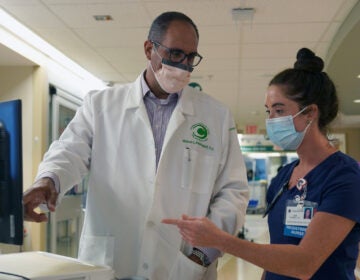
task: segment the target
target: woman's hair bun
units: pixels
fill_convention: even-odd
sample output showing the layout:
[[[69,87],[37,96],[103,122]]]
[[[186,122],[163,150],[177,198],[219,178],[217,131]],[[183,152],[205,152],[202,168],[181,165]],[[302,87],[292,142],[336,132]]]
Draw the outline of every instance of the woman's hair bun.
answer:
[[[320,57],[316,56],[314,52],[307,48],[303,48],[298,51],[297,56],[297,60],[294,65],[294,69],[306,70],[314,72],[320,72],[322,71],[324,67],[324,63],[322,59]]]

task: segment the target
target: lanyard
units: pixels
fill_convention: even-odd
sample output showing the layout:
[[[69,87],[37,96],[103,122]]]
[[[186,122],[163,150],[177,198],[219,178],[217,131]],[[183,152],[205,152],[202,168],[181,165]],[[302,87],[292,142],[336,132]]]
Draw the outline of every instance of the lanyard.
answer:
[[[288,185],[289,181],[286,181],[281,187],[273,199],[267,206],[264,215],[263,213],[263,218],[266,217],[269,212],[273,207],[277,201],[283,193],[288,187]]]
[[[301,178],[297,180],[296,188],[300,191],[302,190],[304,192],[300,195],[295,195],[294,200],[298,203],[298,207],[303,207],[304,203],[307,193],[307,181],[303,178]],[[283,193],[288,187],[289,181],[287,180],[282,186],[276,194],[272,201],[267,205],[265,212],[263,215],[263,218],[266,217],[269,212],[274,206],[275,204]]]

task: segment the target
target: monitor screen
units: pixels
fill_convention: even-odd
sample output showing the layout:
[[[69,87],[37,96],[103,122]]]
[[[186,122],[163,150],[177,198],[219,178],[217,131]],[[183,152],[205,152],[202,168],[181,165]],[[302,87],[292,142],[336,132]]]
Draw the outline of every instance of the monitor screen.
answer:
[[[12,101],[0,102],[0,243],[19,245],[23,245],[23,206],[22,201],[23,185],[22,162],[22,134],[21,111],[21,100],[10,100]]]

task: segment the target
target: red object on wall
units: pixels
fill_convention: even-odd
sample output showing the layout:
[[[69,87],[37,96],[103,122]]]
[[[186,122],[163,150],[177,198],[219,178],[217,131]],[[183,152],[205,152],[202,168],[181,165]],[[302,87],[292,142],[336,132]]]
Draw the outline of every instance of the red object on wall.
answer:
[[[246,134],[256,134],[257,132],[257,125],[246,125]]]

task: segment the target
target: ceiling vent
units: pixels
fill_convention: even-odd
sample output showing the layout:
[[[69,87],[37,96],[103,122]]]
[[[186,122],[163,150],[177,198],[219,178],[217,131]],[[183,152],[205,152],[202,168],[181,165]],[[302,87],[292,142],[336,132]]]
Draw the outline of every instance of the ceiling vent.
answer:
[[[95,15],[93,16],[96,21],[111,21],[114,19],[109,15]]]

